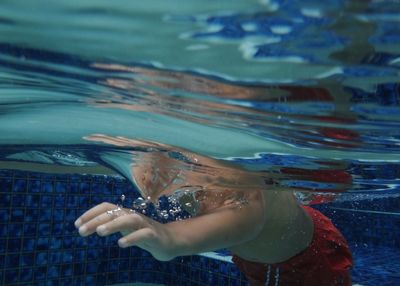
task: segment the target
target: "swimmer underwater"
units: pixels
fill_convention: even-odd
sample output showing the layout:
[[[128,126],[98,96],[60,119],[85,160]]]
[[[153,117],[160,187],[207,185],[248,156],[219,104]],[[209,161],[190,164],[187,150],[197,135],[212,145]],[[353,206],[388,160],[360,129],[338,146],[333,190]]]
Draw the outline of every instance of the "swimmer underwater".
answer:
[[[310,286],[351,286],[351,277],[352,255],[344,237],[324,215],[310,207],[301,205],[295,197],[292,191],[270,188],[266,190],[265,178],[246,177],[248,173],[226,166],[218,165],[218,179],[205,178],[203,174],[186,172],[184,186],[203,186],[203,191],[198,192],[193,196],[198,208],[191,218],[162,224],[143,215],[126,208],[119,209],[117,215],[118,206],[107,202],[102,203],[87,211],[75,221],[75,225],[79,230],[79,234],[85,237],[95,233],[100,236],[107,236],[119,232],[123,235],[117,242],[121,248],[136,246],[150,252],[152,256],[161,261],[167,261],[179,256],[191,255],[203,252],[226,248],[231,251],[234,263],[244,273],[251,285]],[[141,179],[136,181],[140,189],[161,188],[159,184],[151,183],[144,175],[151,176],[151,167],[137,166],[132,168],[132,174]],[[220,177],[255,186],[251,190],[238,187],[232,192],[240,193],[241,203],[235,202]],[[106,137],[92,138],[92,140],[123,146],[130,144],[129,139],[121,142],[121,138]],[[195,155],[202,166],[216,166],[220,161]],[[158,161],[157,169],[168,172],[171,161]]]

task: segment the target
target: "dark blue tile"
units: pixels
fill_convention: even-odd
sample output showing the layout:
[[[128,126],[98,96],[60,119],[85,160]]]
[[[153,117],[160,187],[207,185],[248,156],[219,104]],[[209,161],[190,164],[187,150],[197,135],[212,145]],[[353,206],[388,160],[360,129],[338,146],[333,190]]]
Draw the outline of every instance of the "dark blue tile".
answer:
[[[23,194],[16,194],[12,195],[12,202],[11,206],[16,208],[20,207],[24,207],[25,205],[25,195]]]
[[[25,196],[25,206],[31,208],[35,208],[39,207],[40,197],[39,195],[32,195],[30,194]]]
[[[60,252],[50,252],[48,256],[49,256],[49,263],[52,264],[58,264],[62,262],[62,253]]]
[[[55,209],[53,215],[53,221],[58,222],[63,222],[64,220],[65,213],[64,209]]]
[[[53,196],[44,194],[43,193],[40,199],[40,206],[43,207],[53,207]]]
[[[8,232],[8,224],[4,223],[1,223],[0,226],[0,237],[4,237],[7,236]]]
[[[60,222],[56,222],[52,224],[52,234],[55,235],[62,235],[65,229],[64,226],[64,224]]]
[[[34,278],[35,282],[37,280],[44,280],[46,278],[47,268],[46,266],[40,266],[42,267],[38,267],[34,269]]]
[[[55,192],[60,193],[65,193],[67,189],[67,182],[61,182],[57,181],[59,182],[55,182]]]
[[[23,267],[33,267],[34,265],[34,257],[35,257],[34,253],[25,253],[21,255],[20,260],[20,266]]]
[[[22,247],[23,251],[33,251],[36,247],[36,239],[34,238],[30,238],[24,237],[23,242],[23,243]]]
[[[21,223],[9,223],[8,226],[8,236],[13,237],[18,237],[22,236],[23,230],[23,224]]]
[[[33,192],[36,193],[41,192],[41,181],[39,180],[30,180],[28,181],[28,185],[27,187],[29,191],[29,192]]]
[[[65,208],[65,196],[63,195],[58,195],[54,197],[54,207],[57,208]]]
[[[69,208],[75,208],[79,206],[79,202],[78,197],[74,196],[68,196],[66,200],[66,206]]]
[[[75,261],[74,256],[74,252],[71,250],[66,250],[62,252],[62,262],[65,263],[70,263],[74,261]]]
[[[51,279],[59,277],[60,273],[59,272],[59,266],[53,265],[51,266],[49,266],[48,269],[47,273],[47,277]]]
[[[73,270],[74,276],[80,276],[84,274],[85,270],[84,264],[82,263],[75,263],[74,266]]]
[[[11,202],[11,195],[9,194],[2,194],[1,197],[0,203],[0,207],[4,208],[8,208],[10,206]]]
[[[75,262],[84,262],[86,259],[86,254],[85,250],[75,250],[73,256],[74,263]]]
[[[24,221],[27,222],[36,222],[38,220],[39,216],[39,209],[26,209],[25,214]]]
[[[0,209],[0,220],[1,222],[5,222],[9,221],[10,214],[10,210],[6,209]]]
[[[88,262],[86,265],[86,273],[89,274],[95,274],[97,272],[97,268],[98,264],[95,262]]]
[[[0,238],[0,254],[6,253],[5,252],[6,248],[6,244],[7,240],[4,238]]]
[[[52,209],[40,209],[39,212],[39,221],[42,222],[47,222],[51,221],[52,215]]]
[[[18,269],[6,269],[4,273],[4,285],[16,285],[18,280],[18,273],[19,273]]]
[[[70,222],[74,222],[78,217],[77,213],[75,209],[67,209],[65,215],[65,220]]]
[[[13,189],[13,183],[11,178],[0,178],[0,192],[2,193],[11,192]]]
[[[23,222],[24,220],[24,210],[22,209],[13,209],[11,210],[11,214],[10,221],[13,222]]]
[[[49,236],[50,234],[50,226],[52,226],[48,223],[40,223],[38,227],[39,235],[42,236]]]
[[[84,279],[85,285],[95,285],[96,280],[96,276],[94,275],[85,275],[85,281]]]
[[[17,179],[14,181],[13,188],[13,192],[26,192],[27,190],[27,185],[26,180],[21,179]]]
[[[27,282],[32,281],[33,277],[33,269],[31,268],[24,268],[26,269],[21,269],[20,274],[20,281],[23,282]]]
[[[52,193],[54,189],[54,183],[51,181],[44,181],[42,184],[42,191],[45,193]]]
[[[49,245],[50,247],[48,248],[53,249],[60,249],[62,244],[62,239],[57,237],[51,237],[50,240]]]
[[[19,267],[20,261],[20,255],[18,254],[7,254],[5,257],[5,268],[15,268]]]
[[[61,267],[61,276],[63,277],[67,277],[72,276],[73,272],[73,265],[71,264],[63,264]]]
[[[47,265],[48,261],[48,257],[47,252],[36,252],[35,255],[35,264],[38,265]]]
[[[41,251],[46,250],[50,249],[49,248],[49,238],[47,237],[41,237],[37,239],[36,249]]]
[[[19,252],[21,250],[22,246],[21,241],[22,243],[22,239],[20,238],[16,238],[12,239],[8,239],[7,246],[7,251],[10,252]]]

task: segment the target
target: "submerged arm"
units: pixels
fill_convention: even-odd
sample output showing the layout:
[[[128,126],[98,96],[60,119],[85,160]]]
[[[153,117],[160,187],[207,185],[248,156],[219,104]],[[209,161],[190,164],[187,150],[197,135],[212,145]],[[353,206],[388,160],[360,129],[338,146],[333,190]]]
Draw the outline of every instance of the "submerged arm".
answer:
[[[137,246],[150,252],[158,260],[170,260],[177,256],[188,255],[237,245],[250,240],[257,236],[264,226],[264,208],[261,191],[252,191],[247,194],[248,200],[244,203],[233,203],[203,215],[185,220],[162,224],[141,215],[126,210],[122,210],[124,214],[114,218],[105,212],[115,209],[115,205],[104,203],[95,207],[84,214],[74,223],[83,237],[96,232],[102,236],[118,232],[126,234],[119,241],[120,247]]]

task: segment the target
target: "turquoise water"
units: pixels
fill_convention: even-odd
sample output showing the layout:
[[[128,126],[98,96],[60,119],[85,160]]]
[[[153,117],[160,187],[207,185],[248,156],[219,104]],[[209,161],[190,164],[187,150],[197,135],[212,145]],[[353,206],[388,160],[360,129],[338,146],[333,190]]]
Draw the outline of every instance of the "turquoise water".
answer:
[[[116,4],[101,0],[94,4],[89,1],[36,1],[27,5],[24,1],[4,1],[0,8],[1,76],[1,139],[3,161],[12,161],[17,168],[21,161],[39,163],[42,171],[46,164],[77,167],[87,172],[121,173],[134,181],[126,166],[131,160],[126,141],[121,151],[115,143],[105,146],[98,137],[94,142],[87,137],[98,134],[164,144],[170,149],[177,147],[201,155],[224,159],[239,158],[254,158],[248,170],[275,170],[289,156],[294,157],[291,167],[316,170],[334,165],[333,169],[348,170],[353,163],[361,168],[377,168],[393,164],[395,169],[400,156],[399,145],[398,77],[399,73],[397,3],[333,2],[322,6],[315,3],[289,4],[284,2],[226,1],[201,3],[193,1],[177,2],[150,1],[143,5],[136,1],[127,1]],[[396,177],[382,182],[374,182],[393,193],[398,183]],[[363,189],[358,183],[346,189]],[[259,159],[273,156],[274,163]]]
[[[64,173],[90,173],[125,176],[140,188],[144,196],[150,195],[154,198],[179,190],[188,174],[199,174],[218,179],[218,170],[239,168],[250,178],[262,175],[276,188],[297,190],[302,200],[314,200],[307,194],[313,193],[331,198],[333,193],[341,193],[336,200],[357,200],[370,197],[399,197],[400,143],[399,77],[400,58],[399,3],[395,1],[332,1],[322,4],[317,2],[253,1],[117,1],[54,1],[44,0],[32,2],[3,0],[0,6],[0,167]],[[149,166],[150,185],[140,185],[138,167]],[[237,181],[225,177],[224,185],[235,188]],[[251,179],[241,183],[243,188],[252,188]],[[208,162],[201,166],[195,163],[199,160]],[[150,167],[158,164],[164,168]]]
[[[154,199],[180,190],[186,173],[200,174],[208,178],[221,180],[218,174],[227,168],[244,171],[249,179],[239,183],[241,188],[252,188],[252,177],[267,177],[266,184],[283,190],[289,188],[298,192],[298,198],[306,202],[333,199],[354,202],[368,198],[395,198],[400,196],[400,120],[399,99],[400,37],[399,20],[400,4],[396,1],[329,1],[325,2],[245,1],[117,1],[34,1],[10,0],[0,3],[0,168],[30,170],[55,173],[88,173],[124,176],[140,189],[144,197],[150,196]],[[152,176],[146,184],[141,184],[142,173],[136,169],[148,165]],[[238,183],[233,178],[225,178],[225,185],[236,189]],[[168,166],[167,171],[156,166]]]

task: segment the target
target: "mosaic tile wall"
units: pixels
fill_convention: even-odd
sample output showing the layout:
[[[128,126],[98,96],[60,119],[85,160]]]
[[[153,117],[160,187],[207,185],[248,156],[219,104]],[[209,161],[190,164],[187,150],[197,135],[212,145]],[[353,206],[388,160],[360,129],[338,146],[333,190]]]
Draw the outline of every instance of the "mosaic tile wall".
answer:
[[[122,193],[129,199],[139,195],[124,179],[92,176],[52,175],[7,171],[0,171],[0,285],[106,285],[136,281],[172,285],[248,285],[245,279],[232,264],[202,256],[193,256],[178,258],[170,262],[158,262],[147,253],[137,248],[121,249],[116,246],[117,236],[104,238],[93,236],[89,239],[79,237],[73,225],[76,218],[91,206],[104,201],[116,202]],[[400,285],[400,278],[397,272],[400,267],[400,242],[398,238],[400,231],[400,216],[387,213],[399,210],[400,200],[387,199],[376,201],[367,201],[360,203],[336,203],[317,206],[321,210],[329,215],[350,241],[354,254],[356,263],[353,273],[354,281],[363,285]],[[230,255],[225,252],[221,252],[221,256]]]
[[[135,247],[123,250],[116,246],[117,235],[104,238],[93,236],[89,239],[79,237],[73,223],[77,217],[91,206],[104,201],[116,202],[121,194],[134,197],[139,195],[125,180],[100,176],[64,176],[5,171],[0,171],[0,285],[103,285],[136,281],[176,285],[245,285],[246,283],[232,263],[224,263],[202,256],[194,256],[179,258],[167,263],[158,262],[145,252]]]

